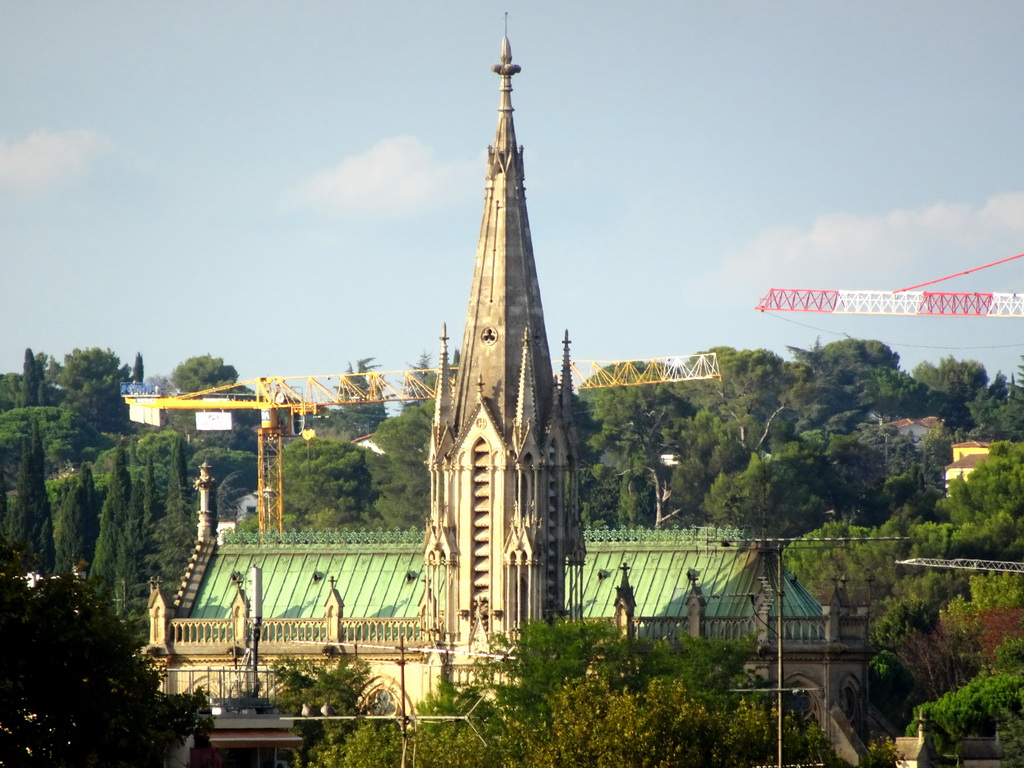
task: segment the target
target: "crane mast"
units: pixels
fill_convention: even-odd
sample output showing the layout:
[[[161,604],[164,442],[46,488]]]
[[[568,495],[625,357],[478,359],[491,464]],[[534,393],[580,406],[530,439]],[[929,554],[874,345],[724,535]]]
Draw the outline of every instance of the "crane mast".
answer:
[[[306,417],[322,414],[327,408],[346,405],[420,401],[435,398],[439,369],[417,369],[391,372],[371,372],[293,377],[262,377],[191,393],[166,395],[152,384],[126,383],[121,385],[121,396],[128,402],[131,421],[160,426],[166,411],[194,411],[227,412],[239,410],[262,412],[258,432],[258,466],[257,510],[261,535],[275,529],[278,535],[283,534],[283,449],[286,440],[299,436],[311,438],[314,432],[306,427]],[[663,383],[721,379],[715,353],[626,361],[576,361],[570,365],[574,389],[581,390]],[[554,363],[555,376],[561,370],[561,361]]]

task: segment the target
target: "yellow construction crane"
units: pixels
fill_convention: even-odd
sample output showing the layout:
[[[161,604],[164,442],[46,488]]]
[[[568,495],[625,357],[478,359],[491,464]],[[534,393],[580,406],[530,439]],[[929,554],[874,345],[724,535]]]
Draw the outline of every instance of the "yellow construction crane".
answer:
[[[298,377],[261,377],[188,394],[164,394],[159,387],[151,384],[127,383],[121,385],[121,394],[130,407],[130,420],[161,427],[165,411],[194,410],[215,428],[230,428],[230,412],[236,410],[261,411],[261,423],[258,429],[258,476],[257,505],[260,531],[263,535],[272,527],[283,534],[283,447],[286,438],[299,437],[312,438],[313,430],[306,427],[307,419],[335,406],[428,400],[435,396],[438,368],[389,372],[369,372]],[[574,389],[580,390],[648,384],[720,379],[716,354],[707,354],[628,361],[577,361],[571,364]]]

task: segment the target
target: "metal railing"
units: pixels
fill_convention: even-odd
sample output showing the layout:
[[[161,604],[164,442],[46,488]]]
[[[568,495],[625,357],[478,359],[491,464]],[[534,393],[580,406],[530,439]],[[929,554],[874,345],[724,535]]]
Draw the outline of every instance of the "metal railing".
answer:
[[[256,670],[239,668],[187,668],[166,670],[163,681],[163,690],[166,694],[189,693],[202,689],[206,694],[211,705],[233,710],[267,708],[276,702],[278,683],[276,672],[271,668],[261,667]]]

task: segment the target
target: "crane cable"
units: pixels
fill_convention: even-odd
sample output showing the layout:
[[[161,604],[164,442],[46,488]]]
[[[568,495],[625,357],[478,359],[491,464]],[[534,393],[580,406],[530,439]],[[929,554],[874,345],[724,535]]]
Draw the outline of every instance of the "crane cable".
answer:
[[[1004,258],[994,262],[926,282],[916,285],[896,290],[892,293],[900,293],[914,290],[943,281],[975,272],[995,266],[1024,257],[1024,253],[1013,256]]]

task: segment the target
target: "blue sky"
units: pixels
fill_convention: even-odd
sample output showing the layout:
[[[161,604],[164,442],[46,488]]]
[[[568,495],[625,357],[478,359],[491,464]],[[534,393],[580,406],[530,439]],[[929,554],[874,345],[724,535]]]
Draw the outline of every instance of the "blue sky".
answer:
[[[1024,252],[1024,6],[1016,2],[688,2],[381,2],[27,2],[0,0],[0,322],[0,371],[20,371],[25,346],[61,357],[76,347],[110,347],[127,363],[141,350],[149,374],[166,374],[188,356],[210,353],[236,366],[241,376],[334,374],[360,358],[375,357],[385,370],[400,369],[435,349],[442,321],[460,339],[481,213],[485,148],[493,139],[498,101],[496,63],[506,10],[514,59],[524,70],[513,80],[518,139],[525,146],[529,209],[550,337],[569,327],[576,358],[610,360],[684,354],[719,345],[777,350],[850,336],[881,339],[900,352],[905,367],[953,354],[1010,374],[1024,356],[1024,319],[939,319],[756,313],[752,308],[769,287],[896,289]],[[1023,291],[1023,260],[944,284],[948,290]]]

